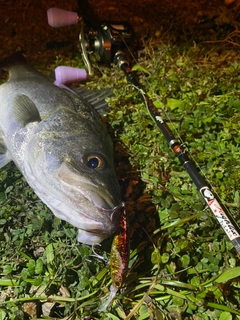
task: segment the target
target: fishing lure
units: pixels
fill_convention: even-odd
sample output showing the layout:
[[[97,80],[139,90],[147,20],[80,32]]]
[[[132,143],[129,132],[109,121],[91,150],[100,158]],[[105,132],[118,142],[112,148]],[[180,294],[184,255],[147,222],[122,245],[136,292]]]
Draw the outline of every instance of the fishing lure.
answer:
[[[121,220],[120,218],[119,232],[114,237],[111,249],[110,258],[110,269],[112,281],[112,285],[118,289],[121,287],[126,275],[128,269],[129,253],[129,244],[128,223],[128,219],[126,209],[123,205]]]
[[[110,294],[106,302],[101,306],[100,305],[99,311],[103,311],[107,309],[108,306],[112,301],[115,297],[117,292],[121,287],[125,279],[128,270],[129,254],[130,249],[129,244],[128,219],[127,212],[123,203],[122,208],[121,217],[118,231],[113,240],[110,255],[110,270],[112,282],[110,289]]]

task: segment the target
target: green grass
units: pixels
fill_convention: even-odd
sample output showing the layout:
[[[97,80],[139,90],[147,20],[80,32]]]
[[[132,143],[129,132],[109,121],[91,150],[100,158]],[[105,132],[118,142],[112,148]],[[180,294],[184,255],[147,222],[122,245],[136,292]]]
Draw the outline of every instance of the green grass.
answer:
[[[114,86],[116,96],[109,99],[110,109],[103,119],[112,135],[116,149],[116,167],[130,219],[131,249],[128,274],[124,286],[106,311],[98,312],[101,301],[108,297],[111,281],[108,263],[91,256],[93,248],[77,243],[77,229],[53,217],[51,213],[34,194],[12,163],[0,170],[0,319],[11,320],[38,318],[53,319],[184,319],[199,320],[218,319],[223,320],[240,319],[239,257],[211,212],[207,209],[195,187],[148,114],[135,89],[127,83],[122,72],[115,67],[110,69],[98,67],[102,76],[95,76],[89,87]],[[237,49],[227,44],[200,44],[186,43],[181,46],[163,44],[157,37],[147,43],[138,61],[137,73],[141,83],[156,104],[176,136],[181,141],[214,189],[239,223],[240,149],[240,84],[239,59],[236,54]],[[107,239],[101,247],[94,249],[107,260],[112,239]],[[59,56],[56,64],[62,62]],[[147,69],[147,74],[139,69]]]

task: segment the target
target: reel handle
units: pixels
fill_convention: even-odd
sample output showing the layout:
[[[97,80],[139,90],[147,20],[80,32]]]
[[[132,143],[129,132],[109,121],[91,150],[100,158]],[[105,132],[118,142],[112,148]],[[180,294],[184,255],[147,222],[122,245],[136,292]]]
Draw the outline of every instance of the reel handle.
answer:
[[[79,18],[77,12],[73,12],[57,8],[54,7],[47,10],[47,12],[48,24],[52,27],[57,28],[65,26],[77,24],[79,20]]]

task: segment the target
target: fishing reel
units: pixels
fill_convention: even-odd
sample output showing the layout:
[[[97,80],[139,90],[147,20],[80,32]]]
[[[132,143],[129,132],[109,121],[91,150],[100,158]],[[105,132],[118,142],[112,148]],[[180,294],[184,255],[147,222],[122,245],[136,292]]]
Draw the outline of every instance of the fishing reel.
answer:
[[[123,21],[118,22],[114,21],[100,21],[91,7],[87,0],[78,0],[79,8],[79,12],[72,12],[56,8],[50,8],[47,12],[49,25],[56,28],[80,23],[79,44],[82,54],[84,62],[90,75],[92,74],[92,70],[88,55],[89,52],[93,52],[99,55],[101,63],[108,64],[113,63],[116,52],[123,50],[126,46],[130,44],[133,38],[133,29],[130,23]]]
[[[128,44],[129,44],[132,37],[132,32],[131,25],[126,22],[105,22],[101,24],[101,28],[94,31],[90,29],[86,34],[85,39],[79,40],[84,43],[87,51],[92,51],[98,53],[100,57],[100,61],[108,64],[112,62],[116,53],[121,50]]]

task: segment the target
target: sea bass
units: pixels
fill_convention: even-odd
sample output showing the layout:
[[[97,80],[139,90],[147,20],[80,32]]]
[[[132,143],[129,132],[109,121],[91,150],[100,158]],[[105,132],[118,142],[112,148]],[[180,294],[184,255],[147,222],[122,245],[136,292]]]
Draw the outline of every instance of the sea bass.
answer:
[[[119,222],[119,213],[117,209],[121,206],[119,185],[115,173],[113,161],[113,147],[111,139],[98,114],[92,106],[80,96],[70,91],[54,85],[47,77],[26,65],[19,65],[8,68],[10,77],[8,81],[0,86],[0,168],[12,161],[16,164],[30,186],[42,201],[46,204],[56,217],[66,221],[78,228],[78,241],[87,244],[96,244],[101,242],[117,229]]]

